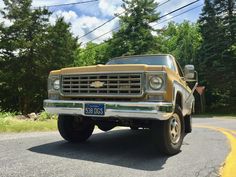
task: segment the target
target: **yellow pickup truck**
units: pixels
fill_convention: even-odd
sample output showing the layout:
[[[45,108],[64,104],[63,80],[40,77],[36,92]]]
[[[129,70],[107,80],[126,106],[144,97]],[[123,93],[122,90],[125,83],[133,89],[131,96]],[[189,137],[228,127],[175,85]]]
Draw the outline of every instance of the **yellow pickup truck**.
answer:
[[[48,80],[48,99],[44,101],[44,108],[47,112],[59,115],[58,120],[58,128],[61,135],[64,139],[70,142],[82,142],[87,140],[92,134],[95,124],[100,129],[107,132],[116,126],[124,126],[129,127],[133,130],[137,130],[142,128],[149,129],[153,138],[153,143],[158,149],[166,154],[172,155],[179,152],[185,135],[191,132],[191,115],[194,110],[194,101],[193,92],[188,85],[188,81],[194,81],[196,76],[193,65],[186,65],[183,72],[180,66],[174,57],[168,54],[163,54],[159,55],[150,55],[128,56],[120,57],[109,60],[106,65],[101,65],[81,67],[64,68],[60,70],[51,71]]]

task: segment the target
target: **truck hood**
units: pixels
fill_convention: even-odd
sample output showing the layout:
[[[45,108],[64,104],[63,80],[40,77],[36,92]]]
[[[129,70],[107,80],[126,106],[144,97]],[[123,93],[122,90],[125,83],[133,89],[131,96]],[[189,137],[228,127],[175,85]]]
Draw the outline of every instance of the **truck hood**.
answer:
[[[55,70],[50,73],[51,75],[55,75],[72,74],[78,74],[91,73],[95,73],[114,72],[136,72],[155,71],[164,71],[166,68],[166,66],[153,65],[135,64],[124,64],[120,65],[99,65],[82,67],[78,67],[64,68],[60,70]]]

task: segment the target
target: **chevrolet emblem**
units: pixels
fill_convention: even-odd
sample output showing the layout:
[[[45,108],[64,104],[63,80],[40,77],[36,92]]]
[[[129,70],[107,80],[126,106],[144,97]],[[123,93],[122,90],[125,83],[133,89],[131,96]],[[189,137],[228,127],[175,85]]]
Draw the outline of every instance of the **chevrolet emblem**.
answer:
[[[100,88],[104,86],[105,82],[97,81],[93,82],[89,85],[91,86],[89,87]]]

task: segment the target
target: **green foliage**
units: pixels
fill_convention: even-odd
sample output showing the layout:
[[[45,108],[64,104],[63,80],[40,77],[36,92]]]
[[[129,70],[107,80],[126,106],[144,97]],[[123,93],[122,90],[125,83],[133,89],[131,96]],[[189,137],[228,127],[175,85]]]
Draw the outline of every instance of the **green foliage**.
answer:
[[[235,82],[236,75],[235,71],[236,65],[236,56],[235,50],[236,40],[235,36],[236,32],[236,14],[235,7],[236,9],[235,1],[233,0],[222,1],[218,0],[205,0],[205,5],[199,20],[200,29],[203,39],[201,48],[199,54],[198,67],[200,71],[200,77],[204,82],[208,89],[208,93],[207,102],[210,107],[215,110],[226,109],[229,111],[235,111],[236,101],[236,80]]]
[[[89,43],[86,46],[86,48],[77,48],[76,54],[76,58],[74,62],[74,66],[85,66],[99,64],[105,64],[109,58],[108,53],[108,44],[105,42],[101,44]]]
[[[6,112],[0,111],[0,119],[9,118],[10,116],[10,118],[15,116],[16,115],[18,114],[15,112]]]
[[[65,23],[63,18],[58,18],[55,25],[54,26],[50,26],[48,30],[49,32],[46,37],[45,42],[47,42],[46,47],[46,53],[42,56],[45,57],[45,61],[47,62],[48,68],[46,69],[49,69],[48,72],[54,69],[59,69],[63,67],[70,66],[72,66],[76,57],[75,53],[78,46],[77,42],[77,38],[73,37],[72,33],[70,31],[70,24]]]
[[[2,12],[4,18],[9,20],[13,23],[9,26],[0,23],[0,36],[1,34],[0,47],[0,108],[6,111],[19,111],[25,114],[32,112],[37,112],[41,110],[43,99],[47,97],[47,78],[50,71],[54,69],[59,69],[66,66],[72,65],[74,60],[75,55],[74,54],[77,47],[77,39],[73,37],[70,31],[70,25],[65,23],[61,18],[57,20],[54,26],[50,25],[49,20],[51,13],[44,9],[31,9],[31,0],[4,0],[6,7]]]
[[[125,14],[120,17],[120,28],[118,32],[114,33],[112,39],[108,40],[109,48],[109,57],[115,57],[123,55],[132,55],[143,54],[147,53],[156,46],[155,39],[151,32],[155,30],[150,26],[150,22],[158,20],[159,15],[155,10],[158,4],[153,1],[155,0],[133,0],[129,1],[127,0],[123,0],[124,4],[122,6],[125,10]]]
[[[53,119],[57,119],[57,115],[53,114],[50,114],[44,111],[42,111],[38,116],[37,120],[40,121],[44,121]]]
[[[179,61],[182,66],[186,65],[187,64],[194,64],[197,56],[197,52],[201,44],[201,34],[200,36],[198,25],[196,24],[191,23],[187,21],[182,22],[184,23],[179,24],[173,23],[175,22],[170,22],[167,27],[163,30],[159,32],[158,36],[156,38],[156,42],[158,45],[157,52],[165,53],[169,53],[176,57]]]

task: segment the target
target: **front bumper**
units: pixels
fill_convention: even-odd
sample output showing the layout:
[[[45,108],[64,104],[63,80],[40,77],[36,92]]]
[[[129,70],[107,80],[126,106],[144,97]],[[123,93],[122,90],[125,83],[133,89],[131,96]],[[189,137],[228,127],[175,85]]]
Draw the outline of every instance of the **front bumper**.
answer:
[[[126,118],[149,119],[166,120],[172,115],[173,111],[173,105],[172,103],[164,102],[114,102],[92,101],[85,101],[65,100],[44,100],[44,108],[47,112],[55,114],[77,115],[86,116],[84,112],[84,105],[87,103],[91,103],[96,104],[94,103],[104,104],[105,106],[105,115],[99,116],[94,116],[97,117],[105,117]],[[89,117],[93,117],[90,114]]]

